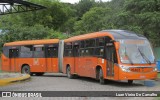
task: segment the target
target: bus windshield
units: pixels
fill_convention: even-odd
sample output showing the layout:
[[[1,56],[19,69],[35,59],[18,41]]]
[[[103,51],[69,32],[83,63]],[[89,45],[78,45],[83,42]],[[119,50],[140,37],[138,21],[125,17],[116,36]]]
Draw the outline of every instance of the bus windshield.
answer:
[[[120,59],[122,63],[125,63],[130,64],[128,63],[135,64],[148,64],[155,63],[155,58],[153,54],[152,49],[149,42],[147,41],[149,40],[120,40],[120,50],[119,48]]]

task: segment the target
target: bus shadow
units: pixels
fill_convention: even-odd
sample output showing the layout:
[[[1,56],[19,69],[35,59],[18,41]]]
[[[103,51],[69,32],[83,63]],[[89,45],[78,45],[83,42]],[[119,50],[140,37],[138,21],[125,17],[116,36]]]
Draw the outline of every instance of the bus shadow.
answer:
[[[77,80],[89,82],[95,83],[99,83],[99,81],[95,79],[87,77],[76,76],[78,77],[74,79],[76,79]]]
[[[108,82],[109,83],[105,85],[110,85],[120,87],[141,87],[145,85],[142,83],[137,83],[133,81],[133,83],[132,84],[128,84],[128,82],[127,81],[123,82],[125,81],[117,81],[107,80]]]
[[[133,81],[133,84],[128,84],[128,82],[126,81],[116,81],[110,80],[106,80],[104,85],[108,85],[120,87],[134,87],[135,86],[136,87],[141,86],[139,87],[146,86],[142,83],[138,83]],[[77,80],[79,80],[89,82],[100,84],[99,81],[91,78],[85,77],[78,77]]]

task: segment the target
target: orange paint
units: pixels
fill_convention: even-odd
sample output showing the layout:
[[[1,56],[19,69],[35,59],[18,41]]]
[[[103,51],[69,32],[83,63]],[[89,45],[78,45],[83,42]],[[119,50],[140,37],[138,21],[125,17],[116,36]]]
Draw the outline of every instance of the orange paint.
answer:
[[[32,57],[28,58],[22,58],[18,57],[16,58],[12,58],[6,57],[3,53],[2,55],[2,69],[3,71],[12,72],[21,72],[22,66],[24,65],[28,65],[30,68],[30,72],[57,72],[55,73],[59,72],[58,65],[58,58],[56,57],[52,58],[54,57],[46,57],[48,58],[43,57],[37,58],[36,57],[30,58]],[[15,47],[13,46],[18,46],[33,45],[33,46],[36,45],[45,45],[49,44],[49,45],[53,44],[57,44],[58,46],[59,40],[57,39],[51,39],[47,40],[39,40],[23,41],[13,42],[4,44],[4,46],[9,47],[11,46]]]
[[[79,56],[73,57],[75,56],[69,57],[65,56],[64,58],[63,67],[63,72],[66,73],[66,69],[67,65],[69,65],[71,69],[71,74],[75,74],[81,76],[87,77],[96,78],[96,68],[99,67],[102,69],[104,79],[119,80],[139,80],[152,79],[156,79],[157,77],[157,72],[155,71],[153,71],[153,67],[157,66],[156,65],[155,63],[150,65],[151,64],[133,64],[135,65],[129,64],[125,64],[121,63],[118,49],[120,48],[120,43],[118,43],[114,42],[116,58],[117,58],[117,63],[115,64],[110,63],[106,58],[106,55],[105,58],[96,56]],[[91,39],[95,39],[103,37],[108,37],[113,40],[114,40],[114,37],[108,32],[95,32],[97,33],[92,33],[76,36],[69,38],[65,40],[64,41],[66,45],[69,43],[73,43],[73,49],[74,47],[74,43],[76,42],[80,44],[81,41],[83,41]],[[132,70],[129,72],[124,72],[120,67],[120,65],[136,67],[137,66],[143,66],[147,67],[143,69],[137,69],[142,71],[136,73],[131,71],[134,71]],[[108,65],[112,66],[114,67],[108,67]],[[85,49],[89,47],[84,48]],[[80,47],[79,50],[81,49]],[[128,59],[127,57],[126,59]]]

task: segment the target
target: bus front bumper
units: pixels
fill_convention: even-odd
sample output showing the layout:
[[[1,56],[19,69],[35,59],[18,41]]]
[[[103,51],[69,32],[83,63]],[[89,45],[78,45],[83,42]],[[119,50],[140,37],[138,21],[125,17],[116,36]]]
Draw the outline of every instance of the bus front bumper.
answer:
[[[119,80],[144,80],[153,79],[157,79],[157,72],[154,72],[142,73],[128,72],[120,72],[119,76]]]

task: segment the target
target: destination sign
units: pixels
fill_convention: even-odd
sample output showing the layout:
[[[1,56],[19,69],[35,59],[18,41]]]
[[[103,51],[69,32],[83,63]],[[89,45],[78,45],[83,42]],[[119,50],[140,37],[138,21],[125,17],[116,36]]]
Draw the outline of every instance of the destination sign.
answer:
[[[145,44],[145,40],[120,40],[120,43],[129,44]]]

